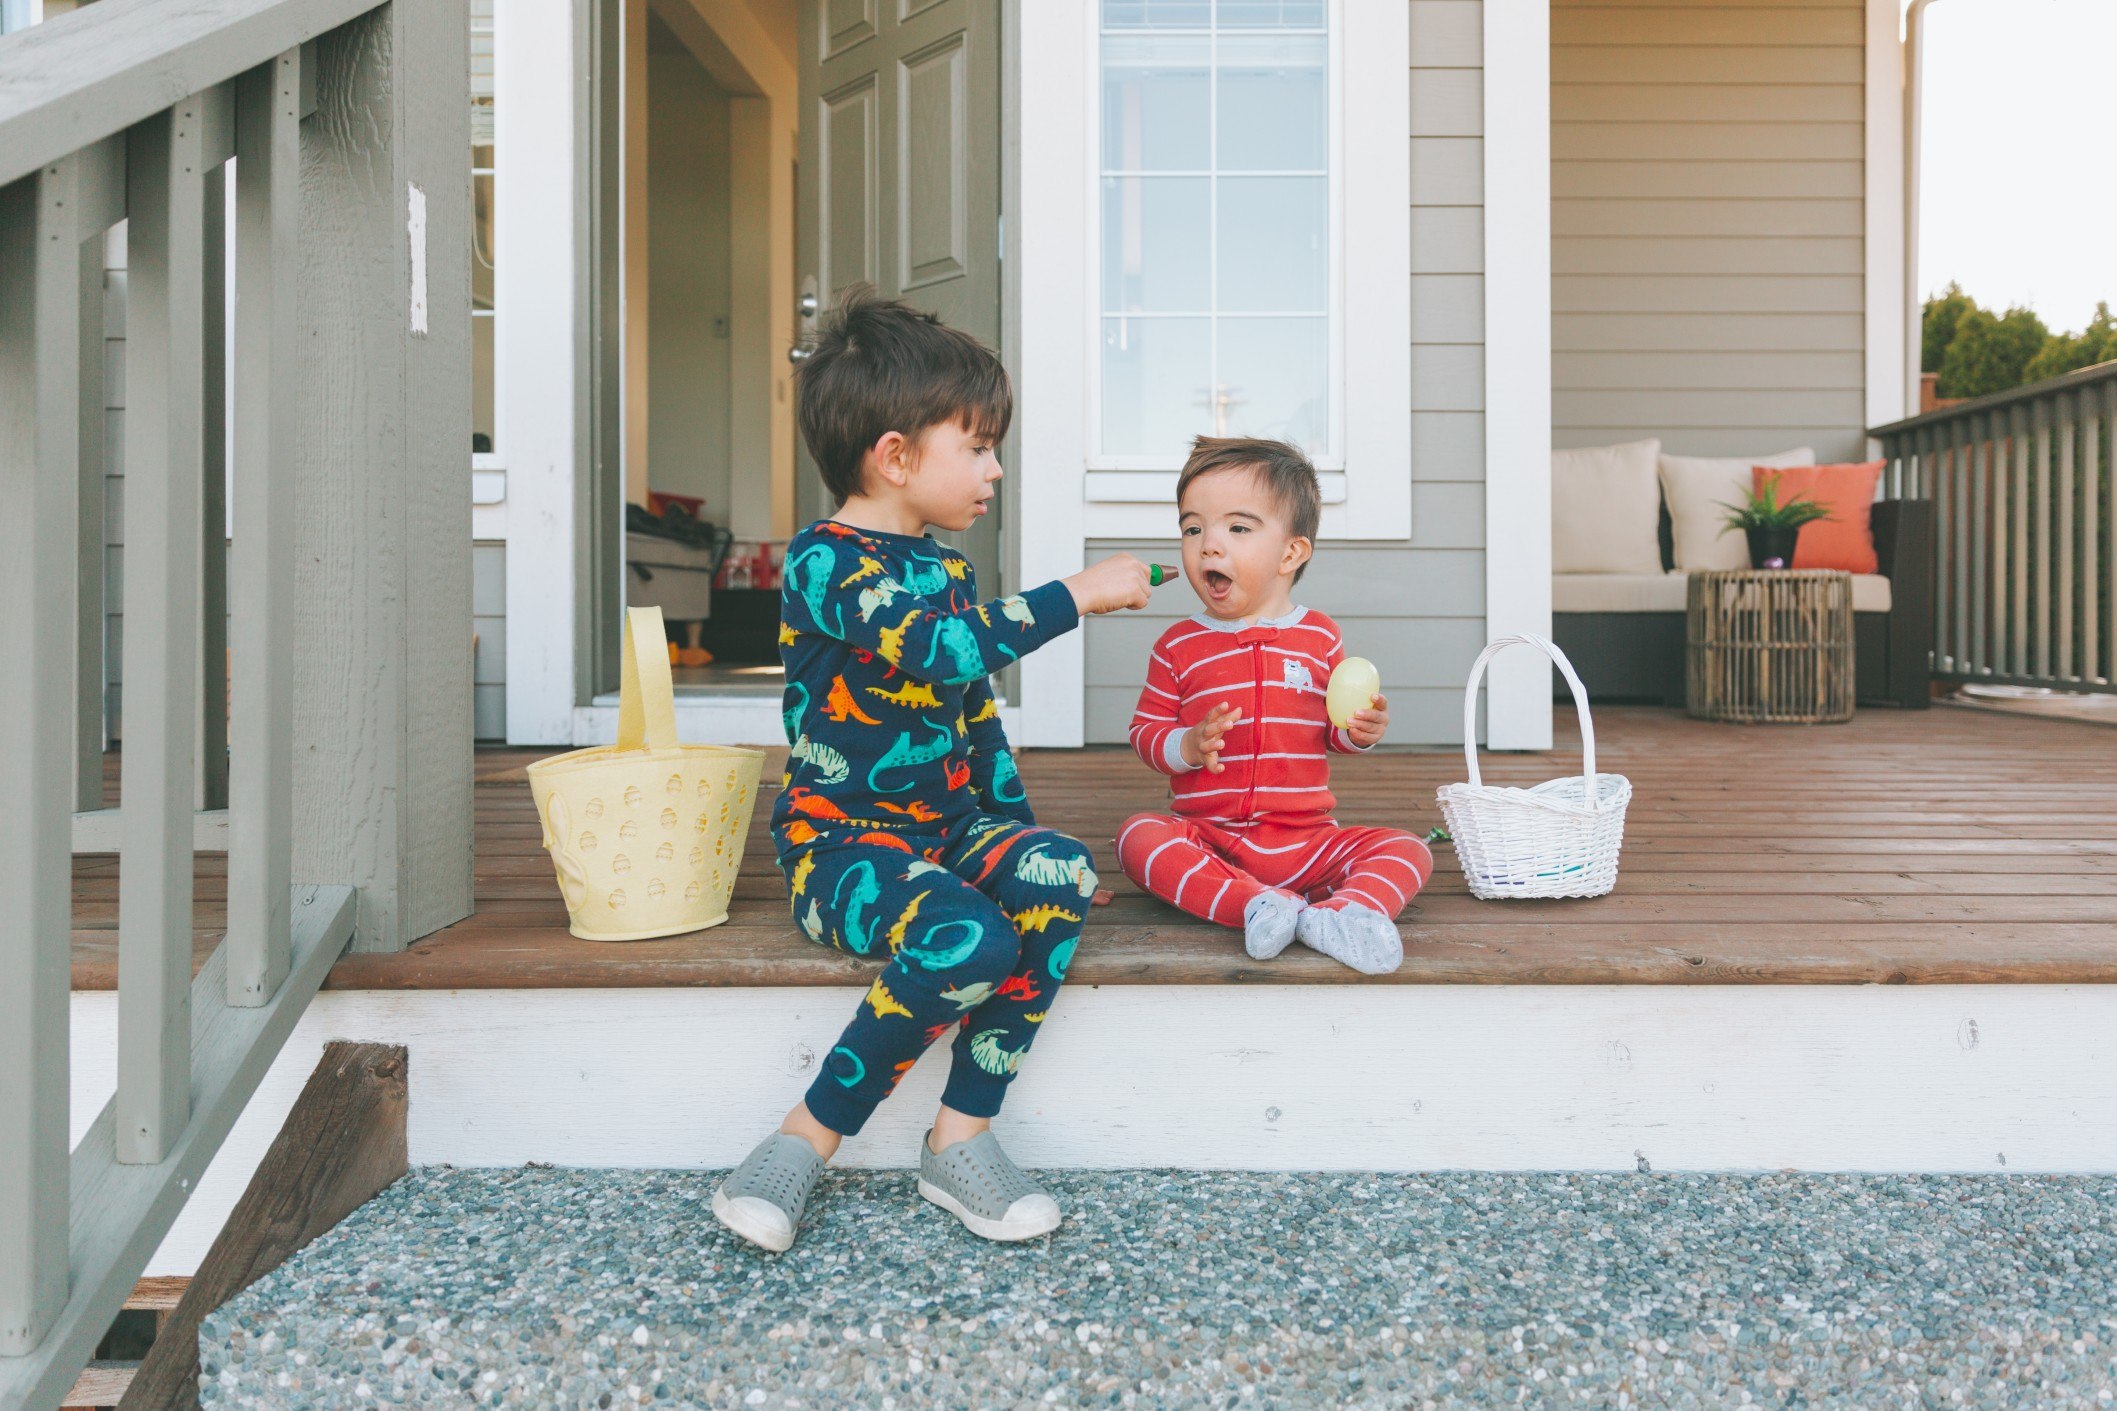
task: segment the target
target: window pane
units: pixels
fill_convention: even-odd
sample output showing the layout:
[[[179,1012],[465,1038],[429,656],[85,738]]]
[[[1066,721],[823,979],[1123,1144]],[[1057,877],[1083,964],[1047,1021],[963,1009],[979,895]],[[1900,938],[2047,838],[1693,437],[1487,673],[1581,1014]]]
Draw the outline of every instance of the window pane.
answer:
[[[1206,178],[1122,177],[1102,180],[1104,312],[1152,311],[1203,312],[1208,308],[1209,252],[1207,248],[1209,187]]]
[[[1306,318],[1232,318],[1217,322],[1219,380],[1227,402],[1226,434],[1260,436],[1291,441],[1312,456],[1328,455],[1330,365],[1327,317]]]
[[[1325,171],[1328,163],[1327,42],[1319,36],[1240,36],[1220,38],[1218,46],[1217,168],[1222,171],[1261,170]]]
[[[1103,448],[1106,453],[1174,457],[1183,455],[1191,436],[1211,425],[1206,410],[1211,373],[1209,320],[1202,318],[1104,318],[1102,350]]]
[[[1110,36],[1103,41],[1103,163],[1105,170],[1203,170],[1209,163],[1209,39],[1206,35],[1172,36]]]
[[[1231,311],[1323,312],[1328,306],[1328,179],[1320,177],[1222,178],[1218,184],[1218,308]]]
[[[1102,7],[1102,25],[1110,29],[1170,28],[1203,28],[1211,22],[1211,0],[1104,0]]]
[[[1333,276],[1329,6],[1322,0],[1098,0],[1102,21],[1099,165],[1101,312],[1099,452],[1117,464],[1172,460],[1196,433],[1273,435],[1293,440],[1320,457],[1332,454],[1331,408],[1342,333],[1331,300]]]
[[[1222,30],[1240,28],[1288,29],[1319,28],[1325,24],[1325,0],[1219,0],[1217,23]]]

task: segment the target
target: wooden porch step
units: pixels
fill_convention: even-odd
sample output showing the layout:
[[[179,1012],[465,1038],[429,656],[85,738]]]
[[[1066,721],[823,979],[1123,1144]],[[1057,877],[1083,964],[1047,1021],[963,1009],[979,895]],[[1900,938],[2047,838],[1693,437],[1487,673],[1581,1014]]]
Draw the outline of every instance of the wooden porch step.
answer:
[[[1128,814],[1162,806],[1161,784],[1122,748],[1024,752],[1023,771],[1041,819],[1091,843],[1116,901],[1094,911],[1069,979],[1077,985],[2117,983],[2117,750],[2095,725],[1964,712],[1863,712],[1843,727],[1788,728],[1719,726],[1658,709],[1613,708],[1597,713],[1602,764],[1635,784],[1617,892],[1591,901],[1481,903],[1468,896],[1450,848],[1436,846],[1437,875],[1403,920],[1407,962],[1395,975],[1370,981],[1298,946],[1268,965],[1248,961],[1234,932],[1199,923],[1136,891],[1112,866],[1111,838]],[[490,750],[477,756],[477,914],[395,955],[348,955],[325,988],[371,990],[857,985],[875,965],[816,946],[793,929],[765,829],[778,769],[768,772],[729,924],[710,931],[640,943],[583,942],[569,935],[522,768],[542,752]],[[1386,821],[1423,832],[1435,823],[1434,788],[1463,776],[1456,752],[1386,749],[1374,759],[1340,762],[1335,781],[1346,822]],[[108,989],[115,980],[116,858],[84,855],[75,861],[75,989]],[[1579,768],[1577,745],[1563,716],[1558,751],[1485,758],[1487,779],[1525,785]],[[197,942],[200,958],[217,943],[225,905],[225,857],[198,858]]]
[[[130,1359],[98,1359],[83,1371],[61,1405],[60,1411],[97,1411],[118,1406],[138,1374],[141,1363]],[[137,1282],[123,1304],[124,1311],[153,1311],[158,1333],[167,1314],[174,1310],[190,1282],[187,1277],[146,1277]]]

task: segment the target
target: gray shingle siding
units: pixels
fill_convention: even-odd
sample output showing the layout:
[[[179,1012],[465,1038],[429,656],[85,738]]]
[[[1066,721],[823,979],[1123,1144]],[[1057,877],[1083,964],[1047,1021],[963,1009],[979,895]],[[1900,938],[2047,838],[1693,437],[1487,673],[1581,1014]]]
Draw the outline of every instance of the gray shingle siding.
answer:
[[[1674,453],[1750,456],[1808,443],[1827,460],[1858,459],[1864,448],[1864,9],[1859,0],[1817,0],[1800,6],[1680,3],[1627,6],[1555,0],[1552,13],[1554,438],[1559,446],[1596,445],[1658,435]]]

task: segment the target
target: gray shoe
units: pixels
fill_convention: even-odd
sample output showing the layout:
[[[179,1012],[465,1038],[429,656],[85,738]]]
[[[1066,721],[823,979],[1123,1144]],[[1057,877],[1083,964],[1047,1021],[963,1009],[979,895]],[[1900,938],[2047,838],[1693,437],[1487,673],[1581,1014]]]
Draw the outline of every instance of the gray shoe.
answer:
[[[717,1218],[737,1235],[769,1251],[784,1252],[792,1245],[800,1218],[824,1166],[823,1160],[804,1138],[777,1131],[760,1143],[712,1195],[712,1208]]]
[[[1301,913],[1297,928],[1298,938],[1309,947],[1364,974],[1377,975],[1392,973],[1401,965],[1403,954],[1400,933],[1393,919],[1355,902],[1336,909],[1311,907]]]
[[[1022,1241],[1045,1234],[1059,1226],[1062,1216],[1054,1200],[1012,1162],[989,1130],[935,1154],[924,1137],[920,1142],[919,1192],[926,1199],[955,1215],[972,1232],[991,1241]]]
[[[1252,959],[1263,961],[1277,958],[1296,937],[1297,925],[1306,908],[1305,900],[1289,893],[1277,891],[1265,891],[1252,898],[1244,910],[1245,951]]]

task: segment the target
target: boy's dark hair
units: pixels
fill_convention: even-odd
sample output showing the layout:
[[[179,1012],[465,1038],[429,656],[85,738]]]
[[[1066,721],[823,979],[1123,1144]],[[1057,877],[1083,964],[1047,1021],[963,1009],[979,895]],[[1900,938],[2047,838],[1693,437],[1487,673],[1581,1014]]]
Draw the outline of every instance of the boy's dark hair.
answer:
[[[953,420],[972,434],[997,441],[1007,433],[1013,410],[1011,383],[998,358],[974,338],[901,301],[881,297],[870,285],[855,285],[825,319],[812,351],[797,373],[798,425],[826,486],[838,505],[861,491],[861,457],[885,434],[893,430],[912,440],[934,425]]]
[[[1177,495],[1179,505],[1188,486],[1202,475],[1226,469],[1253,469],[1289,520],[1293,535],[1315,542],[1320,522],[1320,486],[1316,470],[1302,451],[1288,443],[1270,439],[1198,436],[1178,478]],[[1306,563],[1294,575],[1297,583],[1305,569]]]

